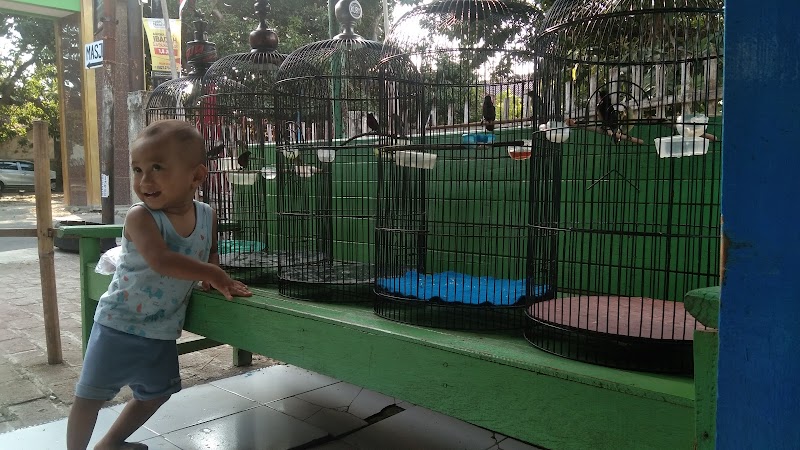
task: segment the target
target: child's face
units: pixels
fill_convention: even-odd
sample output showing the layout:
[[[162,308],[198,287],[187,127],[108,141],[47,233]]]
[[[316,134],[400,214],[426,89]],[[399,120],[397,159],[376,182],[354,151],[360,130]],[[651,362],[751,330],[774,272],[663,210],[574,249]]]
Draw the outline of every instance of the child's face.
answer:
[[[167,141],[151,144],[136,145],[131,152],[131,165],[133,173],[133,184],[136,195],[151,209],[177,213],[184,212],[191,206],[195,192],[202,181],[206,173],[202,164],[196,165],[181,156],[183,152],[174,142]]]

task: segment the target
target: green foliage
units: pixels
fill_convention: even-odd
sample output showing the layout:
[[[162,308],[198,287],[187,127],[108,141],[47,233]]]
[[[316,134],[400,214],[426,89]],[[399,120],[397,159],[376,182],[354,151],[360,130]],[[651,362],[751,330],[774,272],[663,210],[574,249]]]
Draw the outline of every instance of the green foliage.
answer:
[[[512,93],[503,91],[497,94],[495,101],[496,117],[502,117],[502,110],[506,97],[509,102],[508,119],[522,119],[523,111],[522,99]]]
[[[7,14],[0,14],[0,40],[4,40],[5,51],[0,54],[0,143],[16,137],[25,137],[35,119],[48,120],[51,136],[58,137],[58,97],[55,61],[55,33],[53,23],[47,19],[23,17]]]
[[[277,31],[279,39],[279,51],[287,54],[304,45],[329,38],[328,27],[328,0],[271,0],[266,23]],[[249,51],[248,36],[259,24],[255,15],[252,1],[242,2],[223,2],[219,0],[197,0],[197,10],[203,13],[209,23],[208,32],[208,39],[215,43],[220,57]],[[356,32],[369,39],[376,39],[383,34],[382,0],[360,0],[364,14],[362,20],[355,26]],[[184,41],[191,40],[193,28],[190,17],[183,25]],[[334,34],[339,32],[337,24]]]

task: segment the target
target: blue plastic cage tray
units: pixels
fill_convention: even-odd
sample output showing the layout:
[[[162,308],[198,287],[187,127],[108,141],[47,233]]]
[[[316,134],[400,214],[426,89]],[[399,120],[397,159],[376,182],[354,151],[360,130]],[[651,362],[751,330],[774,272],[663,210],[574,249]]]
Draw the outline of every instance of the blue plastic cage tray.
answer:
[[[492,277],[485,276],[477,277],[450,271],[433,274],[421,274],[413,270],[400,277],[379,278],[376,283],[385,291],[412,299],[427,300],[437,300],[445,302],[478,305],[490,304],[497,306],[510,306],[516,304],[526,296],[525,280],[496,279]],[[537,296],[542,295],[546,290],[546,286],[535,286],[532,295]]]
[[[495,135],[493,133],[485,132],[481,132],[477,133],[467,133],[462,135],[462,143],[466,145],[469,148],[473,149],[483,145],[487,145],[493,143],[495,139]]]

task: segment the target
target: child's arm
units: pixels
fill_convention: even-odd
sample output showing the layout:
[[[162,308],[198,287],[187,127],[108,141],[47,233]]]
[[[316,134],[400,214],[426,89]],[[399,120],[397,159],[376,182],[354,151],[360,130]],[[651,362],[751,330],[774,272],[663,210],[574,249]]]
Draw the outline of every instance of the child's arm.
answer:
[[[208,260],[208,263],[219,267],[219,261],[217,237],[217,223],[218,223],[216,211],[212,208],[212,228],[211,247]],[[241,296],[250,296],[252,294],[244,283],[238,281],[234,281],[237,285],[239,291],[247,292],[246,293]],[[203,280],[201,284],[202,289],[208,291],[212,286],[211,282]]]
[[[151,268],[160,274],[174,278],[186,280],[208,280],[209,284],[221,292],[227,299],[231,299],[233,295],[247,296],[252,295],[242,284],[233,280],[217,265],[203,262],[170,250],[167,246],[159,231],[154,218],[144,207],[134,207],[127,214],[124,227],[127,238],[134,243],[137,249]]]

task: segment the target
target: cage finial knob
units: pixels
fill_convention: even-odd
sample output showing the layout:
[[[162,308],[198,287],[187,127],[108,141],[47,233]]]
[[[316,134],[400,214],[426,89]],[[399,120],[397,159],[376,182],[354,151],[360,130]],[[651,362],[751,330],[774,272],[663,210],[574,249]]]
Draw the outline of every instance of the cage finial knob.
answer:
[[[335,15],[342,28],[342,32],[335,37],[340,38],[348,38],[352,39],[361,37],[353,30],[354,25],[363,17],[363,8],[357,0],[339,0],[335,7]]]
[[[207,21],[206,23],[201,13],[198,19],[192,22],[195,28],[193,33],[195,41],[204,41],[206,38],[206,33]]]
[[[275,31],[267,27],[266,16],[269,10],[269,3],[265,0],[259,0],[254,4],[255,12],[259,20],[259,24],[256,30],[250,33],[249,40],[252,52],[267,52],[276,51],[278,44],[278,37]]]
[[[207,24],[204,20],[202,14],[198,14],[200,19],[193,21],[194,29],[194,40],[187,43],[186,52],[186,57],[189,68],[189,74],[195,74],[201,72],[205,72],[217,58],[217,53],[215,43],[206,41],[206,28]]]

